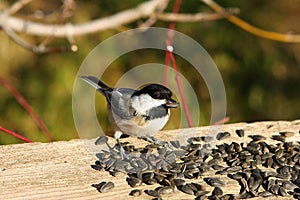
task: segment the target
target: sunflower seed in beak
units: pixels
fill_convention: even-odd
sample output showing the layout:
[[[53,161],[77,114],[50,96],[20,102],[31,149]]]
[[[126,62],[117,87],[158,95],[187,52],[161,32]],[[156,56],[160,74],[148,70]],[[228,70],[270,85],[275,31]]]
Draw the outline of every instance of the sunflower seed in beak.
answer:
[[[179,106],[179,103],[172,99],[168,100],[167,99],[166,106],[170,108],[175,108]]]

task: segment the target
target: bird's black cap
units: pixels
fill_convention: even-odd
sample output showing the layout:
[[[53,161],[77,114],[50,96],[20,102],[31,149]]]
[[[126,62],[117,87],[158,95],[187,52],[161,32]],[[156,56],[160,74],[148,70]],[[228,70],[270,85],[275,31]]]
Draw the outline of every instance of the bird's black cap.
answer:
[[[136,91],[133,95],[134,96],[138,96],[143,94],[147,94],[151,96],[152,98],[157,99],[170,99],[172,95],[172,92],[166,87],[162,85],[158,84],[150,84],[144,87],[140,90]]]

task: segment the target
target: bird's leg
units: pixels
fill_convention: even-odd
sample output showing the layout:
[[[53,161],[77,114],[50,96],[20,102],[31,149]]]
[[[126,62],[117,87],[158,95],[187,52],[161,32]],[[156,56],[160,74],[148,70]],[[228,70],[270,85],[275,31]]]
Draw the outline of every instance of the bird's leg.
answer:
[[[114,136],[117,141],[117,143],[120,149],[120,152],[122,160],[126,160],[125,159],[129,160],[129,156],[125,154],[125,150],[122,146],[120,142],[120,138],[122,134],[122,132],[120,131],[115,131],[115,132]]]

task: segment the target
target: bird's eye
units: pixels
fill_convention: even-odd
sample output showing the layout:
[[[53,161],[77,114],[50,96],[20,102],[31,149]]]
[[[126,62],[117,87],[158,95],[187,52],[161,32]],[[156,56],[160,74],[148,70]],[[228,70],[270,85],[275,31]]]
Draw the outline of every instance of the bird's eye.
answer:
[[[161,92],[155,92],[153,95],[154,98],[159,99],[160,99],[161,94],[159,93]]]

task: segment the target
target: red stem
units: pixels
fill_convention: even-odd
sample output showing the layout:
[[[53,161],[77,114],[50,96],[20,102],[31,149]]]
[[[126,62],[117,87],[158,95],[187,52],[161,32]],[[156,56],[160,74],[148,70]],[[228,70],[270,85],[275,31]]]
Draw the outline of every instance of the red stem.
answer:
[[[166,86],[167,82],[168,72],[170,65],[170,61],[171,59],[176,75],[176,81],[180,94],[182,100],[183,106],[187,119],[189,126],[189,127],[193,127],[192,121],[188,107],[184,94],[180,78],[177,66],[172,50],[168,49],[168,47],[174,48],[172,47],[173,43],[174,32],[175,26],[175,22],[170,22],[169,25],[169,29],[168,31],[166,44],[167,46],[165,63],[164,78],[163,82]],[[181,1],[182,0],[176,0],[174,6],[172,10],[173,13],[178,13],[180,7]]]
[[[27,101],[24,98],[13,86],[13,85],[9,83],[6,79],[0,76],[0,83],[2,83],[7,89],[16,99],[19,103],[27,112],[35,122],[37,125],[44,133],[48,139],[49,141],[53,141],[53,138],[50,132],[46,126],[36,113],[34,111]]]
[[[25,142],[29,143],[33,142],[31,140],[24,137],[14,132],[4,128],[0,126],[0,131],[2,131],[11,135]]]
[[[193,127],[192,121],[188,107],[184,94],[182,86],[181,81],[178,70],[176,62],[174,56],[172,52],[168,52],[169,56],[167,56],[171,59],[176,75],[176,80],[179,91],[183,105],[184,110],[187,118],[188,123],[190,127]]]
[[[166,51],[165,62],[165,66],[164,70],[163,83],[166,87],[168,83],[168,75],[170,64],[170,59],[168,55],[167,56],[167,52]]]
[[[167,41],[167,45],[172,45],[173,43],[174,30],[173,32],[174,28],[175,30],[175,22],[170,22],[169,25],[168,37]],[[181,0],[176,0],[172,10],[173,13],[178,13],[179,11],[180,6],[181,4]]]

